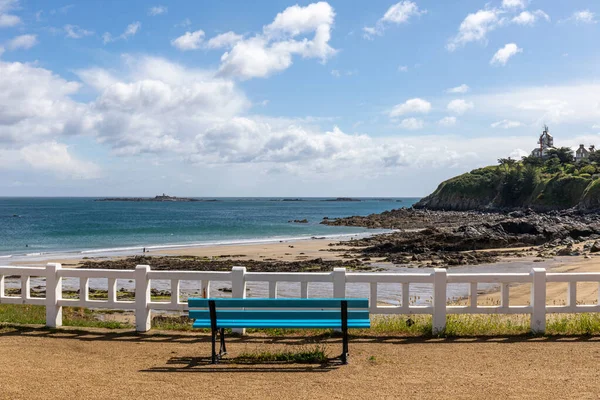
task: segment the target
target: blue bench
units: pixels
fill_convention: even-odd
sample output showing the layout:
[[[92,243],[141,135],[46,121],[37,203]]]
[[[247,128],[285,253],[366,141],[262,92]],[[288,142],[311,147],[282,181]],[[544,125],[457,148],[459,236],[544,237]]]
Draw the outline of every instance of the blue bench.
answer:
[[[368,299],[321,299],[317,298],[305,299],[281,299],[255,298],[251,299],[231,298],[220,298],[210,299],[188,298],[189,317],[194,320],[192,328],[211,328],[212,354],[210,363],[215,364],[226,352],[224,333],[225,328],[281,328],[304,329],[341,329],[343,337],[343,351],[341,357],[342,363],[346,364],[348,355],[348,328],[369,328],[370,324]],[[220,336],[220,351],[216,354],[216,344],[217,332]]]

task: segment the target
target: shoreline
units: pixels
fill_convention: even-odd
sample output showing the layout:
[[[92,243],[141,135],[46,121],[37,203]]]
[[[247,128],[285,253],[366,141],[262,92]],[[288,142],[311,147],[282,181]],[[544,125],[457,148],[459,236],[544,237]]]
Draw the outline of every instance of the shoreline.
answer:
[[[391,233],[395,231],[390,229],[374,229],[368,232],[349,233],[341,234],[310,236],[282,237],[243,239],[227,241],[213,241],[193,243],[165,244],[142,246],[132,246],[112,248],[39,252],[22,254],[0,255],[0,262],[5,261],[21,265],[25,263],[56,262],[52,260],[74,260],[86,258],[117,258],[140,255],[181,255],[182,250],[188,254],[192,253],[221,252],[216,249],[224,249],[251,248],[255,246],[267,246],[280,244],[316,242],[322,243],[326,246],[331,243],[336,243],[366,238],[382,234]]]

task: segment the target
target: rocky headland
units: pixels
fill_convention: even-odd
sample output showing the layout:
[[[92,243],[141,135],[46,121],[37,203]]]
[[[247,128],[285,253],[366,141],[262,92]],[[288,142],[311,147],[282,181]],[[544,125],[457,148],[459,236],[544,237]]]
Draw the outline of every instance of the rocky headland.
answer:
[[[525,157],[520,161],[510,159],[499,159],[500,164],[477,169],[442,182],[434,192],[419,201],[414,207],[431,210],[456,210],[460,211],[477,210],[503,211],[508,210],[531,209],[542,212],[554,210],[576,209],[585,212],[600,212],[600,165],[590,159],[575,162],[566,150],[561,157],[555,155],[545,159],[533,157]]]

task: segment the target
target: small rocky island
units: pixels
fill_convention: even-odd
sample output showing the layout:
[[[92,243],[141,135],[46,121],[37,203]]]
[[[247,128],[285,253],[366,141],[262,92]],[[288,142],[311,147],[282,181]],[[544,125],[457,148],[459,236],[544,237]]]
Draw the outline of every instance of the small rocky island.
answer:
[[[167,195],[163,193],[162,195],[158,195],[153,198],[147,198],[139,197],[135,198],[131,197],[117,198],[109,198],[97,199],[94,201],[102,201],[123,202],[127,201],[128,202],[196,202],[201,200],[193,198],[189,198],[172,196]]]

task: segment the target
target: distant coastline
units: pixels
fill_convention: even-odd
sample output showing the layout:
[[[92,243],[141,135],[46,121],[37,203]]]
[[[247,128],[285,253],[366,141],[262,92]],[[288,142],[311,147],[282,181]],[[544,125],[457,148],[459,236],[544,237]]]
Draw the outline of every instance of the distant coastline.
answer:
[[[164,194],[162,195],[158,195],[153,198],[145,198],[141,197],[131,198],[125,197],[107,198],[97,199],[94,201],[109,202],[164,202],[187,202],[210,201],[218,201],[216,200],[201,200],[193,198],[178,197],[174,196],[169,196]]]

